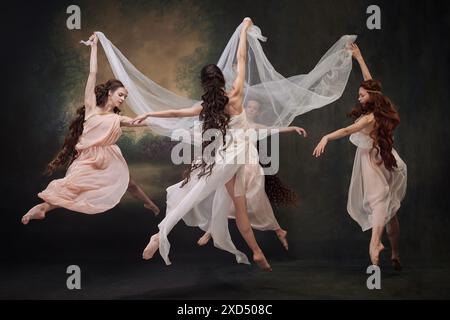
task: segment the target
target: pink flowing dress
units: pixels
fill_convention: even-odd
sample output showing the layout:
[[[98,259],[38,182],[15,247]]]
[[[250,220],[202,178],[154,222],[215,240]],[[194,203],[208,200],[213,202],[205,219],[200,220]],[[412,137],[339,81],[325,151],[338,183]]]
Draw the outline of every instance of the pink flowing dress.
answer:
[[[122,132],[120,125],[121,116],[112,113],[110,114],[96,114],[89,117],[85,120],[83,132],[76,146],[77,157],[69,167],[64,178],[52,181],[44,191],[40,192],[38,196],[48,203],[62,207],[70,210],[88,214],[94,214],[106,211],[114,207],[121,199],[128,187],[129,179],[129,173],[126,161],[116,143]]]

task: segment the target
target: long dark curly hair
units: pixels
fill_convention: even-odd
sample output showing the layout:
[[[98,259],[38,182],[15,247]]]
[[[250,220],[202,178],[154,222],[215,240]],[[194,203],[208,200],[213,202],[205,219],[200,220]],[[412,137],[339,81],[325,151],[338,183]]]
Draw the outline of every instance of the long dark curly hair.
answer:
[[[222,145],[225,145],[226,134],[230,120],[230,115],[225,112],[225,106],[228,104],[229,100],[224,89],[225,85],[225,80],[222,72],[219,67],[213,64],[208,64],[202,68],[200,77],[201,83],[204,93],[202,96],[202,110],[199,116],[199,120],[203,121],[202,134],[204,135],[207,130],[212,129],[220,130],[222,137]],[[208,163],[205,160],[203,155],[200,162],[193,161],[191,165],[184,173],[184,180],[181,186],[182,187],[190,180],[191,174],[194,170],[200,168],[198,175],[199,178],[210,175],[215,164],[214,161]],[[206,147],[212,143],[218,143],[214,139],[208,140],[210,141],[204,140],[202,143],[202,156]],[[210,156],[215,157],[215,148]]]
[[[267,194],[268,198],[272,205],[277,206],[291,207],[295,207],[299,205],[299,196],[296,191],[285,185],[277,173],[272,175],[264,175],[265,182],[264,180],[265,193]],[[265,164],[259,162],[262,167],[269,167],[271,163]],[[256,145],[259,152],[259,140]]]
[[[60,167],[68,167],[74,161],[77,156],[77,152],[75,147],[84,129],[85,111],[85,107],[84,105],[76,110],[76,116],[69,125],[69,130],[64,139],[64,143],[60,150],[48,165],[44,173],[50,175],[57,169]],[[114,92],[119,88],[125,87],[120,80],[112,79],[103,84],[100,84],[95,87],[96,105],[100,107],[104,107],[108,99],[108,95],[109,91]],[[120,113],[120,109],[118,107],[114,107],[114,113]]]
[[[385,168],[391,171],[397,166],[397,163],[393,154],[392,155],[393,141],[393,132],[400,122],[400,117],[394,105],[389,98],[385,96],[381,93],[382,89],[381,83],[376,80],[368,80],[361,83],[360,87],[368,91],[369,97],[369,102],[364,104],[358,103],[347,115],[356,119],[363,115],[373,113],[375,120],[375,124],[373,129],[370,133],[370,136],[373,140],[372,152],[374,149],[377,157],[379,153],[382,159],[376,164],[380,165],[384,163]]]
[[[299,202],[299,197],[297,193],[292,189],[288,186],[283,183],[280,178],[278,174],[273,175],[265,175],[265,191],[272,205],[279,206],[293,207],[298,206]]]

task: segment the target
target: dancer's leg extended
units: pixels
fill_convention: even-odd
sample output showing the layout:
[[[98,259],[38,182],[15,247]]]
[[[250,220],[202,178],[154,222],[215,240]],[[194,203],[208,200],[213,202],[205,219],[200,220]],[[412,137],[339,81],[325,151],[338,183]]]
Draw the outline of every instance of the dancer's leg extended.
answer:
[[[369,253],[371,261],[373,265],[379,265],[379,256],[384,247],[381,241],[384,230],[384,228],[386,221],[386,214],[387,208],[384,204],[373,205],[372,214],[372,234],[370,243],[369,248]]]
[[[46,213],[54,209],[58,208],[59,207],[46,202],[39,204],[30,209],[22,218],[21,221],[24,225],[28,224],[30,220],[34,220],[35,219],[40,220],[45,218]]]
[[[236,223],[238,228],[240,232],[247,244],[253,252],[253,259],[263,270],[268,271],[272,270],[263,253],[256,241],[248,216],[247,211],[246,200],[245,196],[234,196],[235,184],[236,175],[231,180],[226,183],[226,188],[232,200],[235,207],[236,215]]]
[[[155,233],[157,234],[152,235],[149,242],[144,250],[142,255],[143,259],[147,260],[151,259],[158,249],[159,247],[159,233]]]
[[[379,265],[379,256],[380,252],[385,248],[381,242],[381,238],[384,230],[384,226],[373,226],[372,229],[372,234],[370,243],[369,248],[369,253],[371,261],[373,265]]]
[[[288,250],[287,233],[287,231],[281,228],[274,230],[277,236],[285,249]],[[201,236],[197,242],[197,243],[199,246],[203,246],[207,244],[210,240],[211,238],[211,234],[209,230],[208,230]]]
[[[147,196],[143,190],[134,180],[130,178],[128,187],[127,191],[135,198],[144,202],[144,207],[148,209],[153,211],[155,215],[159,214],[160,210],[152,200]]]
[[[401,271],[402,268],[399,257],[399,247],[398,243],[399,233],[400,232],[399,228],[399,224],[397,216],[395,215],[386,225],[386,229],[387,233],[390,243],[392,252],[391,255],[391,260],[395,270],[400,271]]]

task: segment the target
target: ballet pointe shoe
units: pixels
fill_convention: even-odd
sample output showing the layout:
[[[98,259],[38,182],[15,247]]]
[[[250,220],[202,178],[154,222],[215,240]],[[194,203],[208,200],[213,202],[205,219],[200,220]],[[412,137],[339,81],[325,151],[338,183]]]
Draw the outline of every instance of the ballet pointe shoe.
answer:
[[[384,247],[382,243],[377,244],[379,245],[372,247],[371,245],[369,252],[370,258],[372,265],[380,266],[379,265],[379,257],[380,253],[384,250]]]
[[[142,256],[144,260],[148,260],[152,258],[155,253],[159,248],[159,236],[160,235],[156,234],[151,237],[149,242],[143,252]]]
[[[160,209],[154,204],[149,204],[145,203],[144,206],[147,209],[151,210],[154,214],[156,216],[160,213]]]
[[[205,232],[205,234],[200,238],[199,239],[197,242],[197,243],[199,246],[203,246],[207,244],[211,238],[211,234],[209,232]]]
[[[270,272],[273,270],[262,252],[257,252],[259,253],[254,253],[253,258],[254,261],[263,271]]]
[[[30,220],[41,220],[45,218],[45,210],[42,204],[39,204],[30,209],[22,218],[21,220],[22,224],[26,225],[28,224]]]
[[[400,261],[398,257],[394,257],[396,258],[391,258],[392,265],[394,269],[394,270],[399,272],[402,271],[402,266]]]
[[[277,236],[285,249],[288,250],[287,232],[286,230],[280,229],[281,230],[277,230],[276,233]]]

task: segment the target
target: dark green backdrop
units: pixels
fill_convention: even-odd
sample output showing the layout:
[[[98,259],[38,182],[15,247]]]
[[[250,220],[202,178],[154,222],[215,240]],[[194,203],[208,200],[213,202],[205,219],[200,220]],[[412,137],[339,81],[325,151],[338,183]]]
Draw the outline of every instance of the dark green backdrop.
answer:
[[[198,99],[198,72],[202,64],[216,61],[230,36],[243,17],[250,15],[269,40],[263,45],[267,55],[277,70],[286,76],[308,72],[329,47],[343,34],[357,34],[359,45],[374,77],[382,81],[385,92],[398,107],[402,121],[395,135],[395,147],[408,166],[408,190],[399,212],[402,257],[411,263],[448,266],[450,255],[450,227],[448,191],[449,119],[447,111],[449,98],[449,6],[443,1],[377,1],[382,13],[382,29],[373,31],[366,28],[366,9],[373,1],[240,1],[78,1],[82,11],[82,30],[72,32],[65,27],[66,7],[74,2],[61,1],[56,4],[32,2],[5,9],[3,45],[2,123],[3,165],[0,234],[1,251],[0,260],[8,263],[90,257],[120,255],[125,259],[138,257],[150,233],[155,231],[160,218],[155,218],[137,202],[129,198],[108,213],[92,217],[61,210],[49,215],[46,221],[33,222],[27,227],[20,225],[20,217],[39,200],[36,195],[51,179],[40,174],[57,150],[74,106],[80,103],[88,69],[88,49],[80,46],[76,41],[87,38],[93,30],[103,31],[127,56],[135,57],[137,66],[147,72],[150,77],[167,81],[161,68],[152,73],[159,57],[170,64],[172,55],[177,56],[168,72],[176,80],[164,84]],[[346,212],[347,192],[356,148],[345,139],[331,143],[322,159],[316,160],[310,155],[322,134],[350,123],[345,115],[355,102],[361,74],[355,63],[348,85],[342,98],[330,105],[297,118],[294,123],[305,128],[310,134],[306,140],[290,134],[282,136],[280,175],[285,183],[293,187],[300,195],[301,203],[297,209],[277,208],[276,215],[289,232],[291,248],[290,258],[340,261],[355,258],[366,258],[370,233],[363,233]],[[164,188],[178,181],[181,168],[170,165],[169,150],[161,139],[127,132],[119,143],[130,165],[131,172],[164,210]],[[195,239],[200,233],[180,224],[172,235],[174,256],[183,249],[197,259],[206,255],[195,248]],[[256,233],[272,260],[286,256],[272,233]],[[164,35],[152,26],[169,21],[177,31]],[[100,49],[101,80],[113,77]],[[184,57],[177,55],[177,48],[203,43]],[[233,228],[233,235],[241,249],[245,247]],[[157,157],[153,152],[159,145],[163,151]],[[146,18],[149,11],[156,21]],[[212,249],[210,255],[222,255]],[[138,42],[146,40],[145,47]]]

